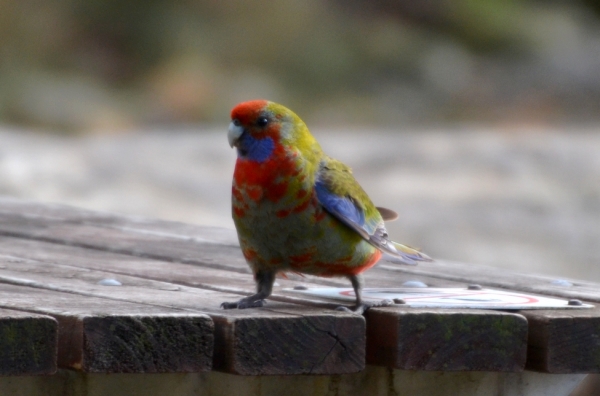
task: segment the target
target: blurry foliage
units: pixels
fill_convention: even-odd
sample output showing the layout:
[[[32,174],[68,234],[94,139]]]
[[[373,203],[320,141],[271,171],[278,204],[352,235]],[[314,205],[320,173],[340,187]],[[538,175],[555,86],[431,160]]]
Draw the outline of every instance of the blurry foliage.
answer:
[[[511,122],[595,119],[600,101],[600,27],[591,9],[599,9],[596,1],[443,0],[297,0],[277,1],[207,0],[203,1],[115,0],[0,0],[0,120],[72,131],[122,128],[143,123],[170,122],[223,122],[235,102],[261,97],[285,103],[307,118],[325,123],[396,125],[402,123],[478,120]]]

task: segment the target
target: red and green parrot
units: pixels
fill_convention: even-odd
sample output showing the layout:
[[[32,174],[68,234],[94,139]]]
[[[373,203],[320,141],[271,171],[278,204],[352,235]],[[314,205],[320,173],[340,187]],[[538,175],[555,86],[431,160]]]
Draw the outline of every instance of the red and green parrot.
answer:
[[[336,276],[346,277],[351,281],[356,297],[354,312],[361,313],[370,306],[361,300],[362,272],[375,265],[383,254],[395,262],[414,265],[419,261],[431,261],[429,257],[416,250],[389,240],[382,215],[387,219],[396,218],[393,211],[376,207],[355,179],[349,167],[325,154],[302,120],[292,111],[279,104],[263,100],[255,100],[238,104],[232,110],[228,136],[229,144],[237,149],[237,157],[232,186],[232,214],[243,254],[253,272],[257,287],[257,293],[236,302],[226,302],[221,305],[224,309],[260,307],[271,293],[277,273],[293,272],[327,277]]]

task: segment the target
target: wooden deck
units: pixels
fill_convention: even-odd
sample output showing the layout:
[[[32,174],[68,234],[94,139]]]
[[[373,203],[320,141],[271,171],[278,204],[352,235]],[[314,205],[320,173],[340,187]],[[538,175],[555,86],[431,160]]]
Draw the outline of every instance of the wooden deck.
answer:
[[[295,276],[279,279],[267,306],[261,309],[221,310],[220,302],[235,300],[254,291],[254,281],[241,254],[234,231],[164,221],[135,218],[2,198],[0,202],[0,376],[23,376],[55,373],[57,369],[86,373],[194,373],[215,371],[246,376],[315,374],[336,375],[373,371],[375,366],[423,372],[494,372],[519,373],[524,370],[554,374],[600,373],[600,310],[537,310],[514,312],[467,309],[421,309],[397,306],[370,309],[364,317],[332,310],[340,303],[315,297],[308,298],[282,289],[298,286],[350,286],[346,280]],[[555,286],[553,278],[513,273],[497,269],[440,261],[409,267],[382,263],[366,273],[367,286],[390,287],[415,279],[437,287],[465,287],[469,283],[600,303],[600,285],[574,280],[572,286]]]

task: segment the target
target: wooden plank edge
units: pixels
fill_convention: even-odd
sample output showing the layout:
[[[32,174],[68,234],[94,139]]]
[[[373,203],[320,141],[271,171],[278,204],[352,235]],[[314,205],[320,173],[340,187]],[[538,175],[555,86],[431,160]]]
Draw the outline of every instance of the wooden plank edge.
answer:
[[[600,373],[600,308],[581,310],[543,310],[521,311],[522,315],[526,317],[530,325],[530,329],[528,345],[528,359],[526,367],[529,370],[557,374],[586,373]]]
[[[69,272],[64,275],[70,278],[62,279],[45,272],[44,274],[26,273],[19,277],[0,276],[0,281],[20,286],[103,299],[109,304],[132,303],[164,308],[169,305],[173,308],[210,317],[214,324],[214,369],[244,375],[343,374],[358,372],[364,369],[365,339],[365,321],[363,317],[334,311],[322,312],[313,308],[295,305],[276,303],[264,309],[233,310],[207,309],[214,301],[232,297],[219,293],[210,292],[211,296],[195,293],[186,297],[180,294],[186,289],[183,285],[177,294],[164,290],[155,290],[143,297],[133,297],[127,286],[109,289],[103,288],[85,291],[71,283],[77,279]],[[108,350],[107,354],[119,355],[115,350],[121,345],[112,346],[99,343],[97,348],[88,348],[89,334],[97,334],[95,339],[120,338],[112,333],[117,325],[132,329],[124,332],[127,336],[126,343],[128,348],[137,351],[143,350],[136,345],[136,334],[143,332],[135,328],[140,320],[129,323],[129,316],[111,315],[101,318],[106,324],[95,324],[89,331],[85,322],[94,323],[94,319],[55,315],[59,322],[62,336],[59,351],[74,351],[74,355],[59,359],[59,365],[89,372],[161,372],[161,370],[148,365],[124,366],[118,364],[119,359],[113,359],[111,363],[103,362],[111,357],[98,360],[98,351]],[[159,293],[169,295],[171,299],[162,301],[153,297]],[[162,371],[182,371],[177,367],[168,367]],[[132,282],[134,277],[130,277],[124,284]],[[157,320],[155,314],[147,320]],[[197,298],[197,307],[192,301]],[[24,279],[27,275],[33,279]],[[134,359],[135,355],[127,359]]]
[[[209,316],[201,314],[168,314],[110,315],[101,316],[84,315],[70,316],[56,315],[59,325],[59,354],[58,365],[63,368],[70,368],[90,373],[187,373],[208,371],[212,369],[214,342],[214,325]]]
[[[526,360],[528,325],[526,318],[521,315],[503,312],[476,310],[438,309],[382,308],[367,310],[367,364],[382,365],[407,370],[442,371],[494,371],[517,372],[524,370]]]
[[[0,376],[47,375],[55,373],[57,368],[57,354],[58,324],[56,320],[50,316],[14,310],[0,309]]]
[[[235,321],[226,317],[213,317],[215,324],[215,351],[214,370],[243,375],[282,375],[317,374],[324,375],[357,373],[365,369],[365,348],[366,340],[365,321],[362,316],[332,312],[319,315],[301,315],[274,320],[265,317],[247,318]]]

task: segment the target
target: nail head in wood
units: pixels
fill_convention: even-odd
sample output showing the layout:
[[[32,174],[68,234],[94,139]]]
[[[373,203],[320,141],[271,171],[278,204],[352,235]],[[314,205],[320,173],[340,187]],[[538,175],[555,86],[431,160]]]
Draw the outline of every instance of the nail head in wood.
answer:
[[[98,285],[109,286],[120,286],[123,284],[115,279],[102,279],[97,283]]]
[[[559,286],[569,287],[574,285],[572,283],[566,280],[562,279],[556,279],[551,282],[552,285]]]
[[[409,280],[411,281],[407,281],[402,284],[402,287],[413,288],[426,288],[429,286],[423,282],[414,280]]]

